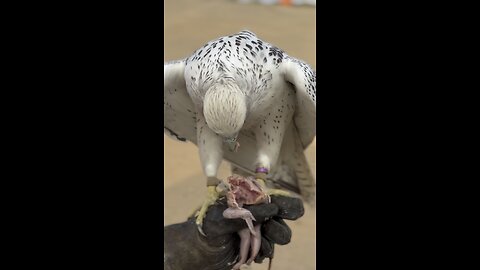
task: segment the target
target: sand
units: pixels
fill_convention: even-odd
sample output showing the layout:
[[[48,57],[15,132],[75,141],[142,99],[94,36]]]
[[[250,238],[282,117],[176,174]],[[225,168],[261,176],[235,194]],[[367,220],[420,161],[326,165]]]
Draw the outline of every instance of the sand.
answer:
[[[290,55],[304,60],[314,68],[316,67],[315,36],[315,8],[308,6],[302,7],[264,6],[257,4],[242,5],[235,1],[223,0],[165,0],[164,29],[165,61],[175,60],[189,56],[192,52],[214,38],[238,32],[245,29],[252,31],[263,40],[273,44],[284,50]],[[164,225],[182,222],[200,205],[205,194],[205,179],[203,175],[196,146],[189,142],[185,143],[175,141],[164,135],[165,150],[164,155],[165,183],[164,181],[165,208]],[[305,215],[297,221],[287,221],[293,232],[292,242],[285,246],[276,246],[275,256],[272,266],[273,270],[301,269],[315,269],[315,209],[305,205],[306,210]],[[316,140],[306,150],[308,161],[315,176],[316,174],[316,161],[315,157]],[[228,163],[223,162],[219,171],[219,177],[224,178],[230,175]],[[249,269],[260,270],[268,269],[268,259],[262,264],[255,264]]]

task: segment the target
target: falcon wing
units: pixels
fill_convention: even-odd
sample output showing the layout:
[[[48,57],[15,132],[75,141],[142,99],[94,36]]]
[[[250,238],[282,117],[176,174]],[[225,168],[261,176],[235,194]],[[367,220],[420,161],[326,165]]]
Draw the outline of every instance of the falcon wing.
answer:
[[[305,63],[294,58],[288,57],[281,63],[280,69],[286,81],[292,84],[296,95],[297,103],[294,118],[294,122],[296,127],[304,149],[312,142],[316,134],[316,75],[312,68]]]
[[[273,180],[277,182],[282,181],[297,188],[305,201],[313,205],[315,204],[315,180],[307,161],[304,150],[313,140],[316,134],[316,75],[312,68],[302,61],[290,57],[286,57],[280,66],[280,70],[286,81],[290,83],[295,94],[297,104],[292,123],[285,132],[281,150],[277,164],[272,176]]]
[[[196,144],[196,114],[193,103],[187,91],[185,79],[185,61],[181,60],[164,64],[164,133],[177,140],[184,141],[188,140]]]

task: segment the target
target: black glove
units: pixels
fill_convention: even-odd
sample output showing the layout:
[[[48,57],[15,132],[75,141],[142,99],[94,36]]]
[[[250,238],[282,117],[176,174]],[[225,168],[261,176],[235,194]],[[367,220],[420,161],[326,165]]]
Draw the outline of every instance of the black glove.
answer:
[[[168,270],[184,269],[213,270],[230,270],[238,257],[240,241],[237,231],[248,227],[244,219],[227,219],[223,217],[223,211],[228,207],[226,201],[223,197],[214,205],[209,208],[202,227],[207,237],[199,234],[194,218],[190,217],[186,222],[164,227],[164,268]],[[278,196],[272,196],[270,204],[251,205],[243,207],[251,211],[256,220],[255,224],[262,223],[262,246],[254,262],[260,263],[266,258],[273,258],[274,244],[284,245],[290,242],[292,231],[282,219],[295,220],[304,215],[303,202],[297,198]]]

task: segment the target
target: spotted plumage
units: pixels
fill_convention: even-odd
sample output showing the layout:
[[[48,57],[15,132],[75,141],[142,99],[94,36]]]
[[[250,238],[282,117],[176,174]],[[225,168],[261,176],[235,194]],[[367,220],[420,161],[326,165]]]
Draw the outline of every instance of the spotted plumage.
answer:
[[[231,162],[235,170],[253,174],[257,166],[266,167],[269,171],[269,178],[282,182],[301,193],[308,200],[313,198],[315,184],[305,159],[303,151],[314,139],[316,132],[316,75],[309,65],[288,55],[280,49],[259,39],[255,34],[249,31],[243,31],[236,34],[219,38],[209,42],[185,59],[164,64],[164,91],[165,133],[181,140],[188,140],[198,145],[203,168],[207,177],[215,177],[222,158]],[[237,152],[228,151],[225,140],[236,140],[241,144]]]

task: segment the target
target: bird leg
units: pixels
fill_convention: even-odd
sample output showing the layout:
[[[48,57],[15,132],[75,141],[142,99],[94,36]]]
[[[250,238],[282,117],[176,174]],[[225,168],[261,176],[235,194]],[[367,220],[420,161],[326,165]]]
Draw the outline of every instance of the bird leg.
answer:
[[[264,167],[257,167],[255,177],[257,181],[260,185],[266,194],[267,194],[269,202],[271,202],[270,196],[273,195],[290,197],[294,197],[293,196],[290,192],[284,190],[278,189],[271,189],[267,187],[265,182],[267,177],[268,171],[268,169]]]
[[[252,241],[251,237],[250,232],[248,228],[241,230],[238,233],[241,239],[239,259],[237,263],[234,265],[232,269],[235,270],[240,269],[241,266],[246,262],[250,245],[251,239]]]
[[[274,195],[278,196],[293,197],[294,197],[290,192],[280,189],[267,189],[266,192],[266,194],[270,196]]]
[[[252,235],[251,240],[251,245],[250,249],[251,253],[249,260],[245,263],[248,265],[250,265],[254,260],[258,254],[261,246],[261,226],[259,225],[254,226],[255,234]]]
[[[196,217],[196,221],[197,227],[199,231],[202,235],[206,236],[202,229],[203,221],[206,215],[209,206],[213,205],[217,200],[219,198],[219,194],[217,190],[216,189],[216,184],[214,185],[210,185],[215,181],[209,177],[209,182],[207,188],[207,195],[199,211],[197,212]]]
[[[235,208],[227,208],[223,213],[224,218],[233,219],[240,218],[244,219],[247,224],[248,228],[249,229],[251,234],[255,236],[256,235],[256,231],[254,228],[253,221],[257,221],[256,220],[250,211],[244,208],[239,207]]]
[[[207,177],[207,195],[196,217],[196,222],[199,232],[203,235],[205,235],[202,229],[203,221],[209,206],[213,205],[219,197],[219,194],[215,187],[220,183],[220,180],[216,177],[219,166],[222,160],[223,153],[222,152],[222,138],[219,136],[209,128],[204,118],[201,110],[197,110],[197,136],[200,158],[204,172]]]

